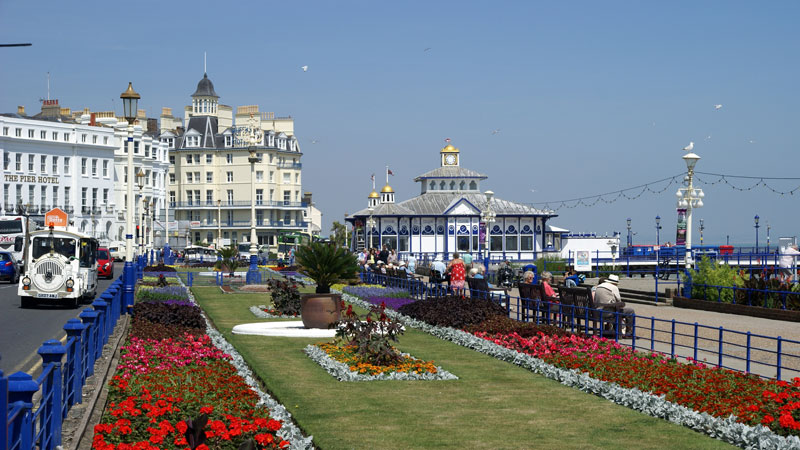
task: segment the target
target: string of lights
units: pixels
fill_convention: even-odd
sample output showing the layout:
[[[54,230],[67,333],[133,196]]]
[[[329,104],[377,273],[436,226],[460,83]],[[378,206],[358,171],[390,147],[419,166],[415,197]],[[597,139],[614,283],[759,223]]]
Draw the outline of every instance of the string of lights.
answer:
[[[572,209],[580,206],[591,207],[601,202],[608,204],[615,203],[618,199],[634,200],[639,198],[646,193],[659,194],[664,192],[674,184],[680,184],[685,176],[685,172],[640,185],[613,191],[584,197],[553,201],[531,203],[532,206],[541,206],[544,210]],[[752,190],[762,186],[774,193],[781,195],[792,195],[800,190],[800,185],[790,190],[781,190],[768,183],[768,181],[800,181],[800,177],[770,177],[748,176],[723,174],[695,171],[695,178],[700,184],[711,185],[724,184],[737,191],[743,192]],[[746,180],[747,184],[742,186],[742,183],[734,184],[735,180]]]

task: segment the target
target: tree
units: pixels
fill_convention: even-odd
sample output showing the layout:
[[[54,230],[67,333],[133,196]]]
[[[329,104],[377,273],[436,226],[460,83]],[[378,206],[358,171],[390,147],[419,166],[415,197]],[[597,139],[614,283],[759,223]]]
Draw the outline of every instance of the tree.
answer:
[[[238,248],[233,244],[230,246],[221,248],[216,252],[220,258],[215,264],[216,269],[229,272],[231,277],[234,275],[235,270],[239,267],[238,256]]]
[[[346,246],[347,238],[347,229],[345,225],[338,222],[337,220],[332,223],[331,234],[331,239],[338,247]]]

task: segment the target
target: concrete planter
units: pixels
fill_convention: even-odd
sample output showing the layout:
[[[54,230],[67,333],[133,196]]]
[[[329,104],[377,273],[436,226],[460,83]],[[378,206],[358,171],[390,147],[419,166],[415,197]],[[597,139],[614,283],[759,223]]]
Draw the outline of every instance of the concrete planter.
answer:
[[[737,304],[686,298],[677,296],[673,300],[673,306],[683,308],[750,316],[778,320],[800,322],[800,311],[778,309],[774,308],[767,308]]]
[[[303,294],[301,297],[301,317],[305,328],[320,328],[327,329],[334,323],[340,319],[341,311],[341,294],[314,294]]]

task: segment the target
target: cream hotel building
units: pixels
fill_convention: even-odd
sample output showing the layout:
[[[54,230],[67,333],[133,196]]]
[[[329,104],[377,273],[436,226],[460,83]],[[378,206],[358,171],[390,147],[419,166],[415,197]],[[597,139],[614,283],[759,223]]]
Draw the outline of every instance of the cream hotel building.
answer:
[[[181,247],[187,237],[193,242],[222,245],[249,243],[251,222],[251,164],[248,160],[250,143],[237,139],[236,127],[250,127],[253,122],[262,132],[263,137],[256,147],[258,160],[254,167],[255,188],[256,232],[259,245],[267,245],[277,250],[278,234],[311,234],[319,229],[319,224],[312,224],[311,217],[319,217],[310,200],[310,193],[302,193],[301,154],[292,117],[275,117],[273,113],[259,111],[258,106],[239,106],[234,114],[233,108],[219,103],[219,98],[210,79],[204,74],[192,96],[192,104],[184,109],[183,127],[180,119],[173,116],[170,108],[163,108],[160,118],[160,142],[168,148],[170,161],[168,197],[171,218],[170,241],[173,247]]]

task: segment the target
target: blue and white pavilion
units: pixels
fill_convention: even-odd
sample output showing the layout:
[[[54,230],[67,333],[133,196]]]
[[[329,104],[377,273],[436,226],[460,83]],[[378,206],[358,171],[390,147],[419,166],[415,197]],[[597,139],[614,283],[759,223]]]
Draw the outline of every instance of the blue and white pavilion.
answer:
[[[368,206],[344,219],[352,225],[354,251],[369,246],[378,248],[385,244],[397,250],[402,257],[412,253],[419,258],[430,258],[440,253],[447,259],[455,252],[468,252],[477,257],[481,252],[479,237],[481,214],[487,207],[486,195],[481,192],[481,182],[487,179],[486,175],[460,166],[460,150],[449,144],[440,150],[440,166],[413,179],[420,184],[420,195],[395,204],[395,192],[387,183],[378,195],[374,188],[368,197]],[[553,246],[560,244],[561,235],[568,230],[551,228],[546,224],[549,218],[557,216],[554,212],[536,209],[530,206],[493,197],[491,201],[491,209],[496,215],[496,220],[487,229],[487,244],[490,259],[534,260],[539,252],[558,250]],[[369,228],[370,219],[375,223]]]

